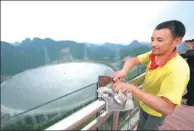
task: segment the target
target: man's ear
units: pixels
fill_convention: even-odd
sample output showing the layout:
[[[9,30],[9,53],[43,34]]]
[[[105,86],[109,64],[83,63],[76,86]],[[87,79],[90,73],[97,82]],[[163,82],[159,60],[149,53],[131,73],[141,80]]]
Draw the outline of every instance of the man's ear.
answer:
[[[181,43],[183,38],[181,37],[179,37],[175,39],[173,43],[173,45],[174,47],[179,46],[177,45]]]

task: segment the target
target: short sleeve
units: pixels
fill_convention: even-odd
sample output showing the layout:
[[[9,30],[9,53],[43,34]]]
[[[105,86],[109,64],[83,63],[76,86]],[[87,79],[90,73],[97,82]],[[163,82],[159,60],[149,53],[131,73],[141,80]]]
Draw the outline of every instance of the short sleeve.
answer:
[[[171,70],[164,78],[161,84],[159,93],[156,95],[161,97],[162,96],[169,99],[171,102],[177,105],[180,105],[182,97],[182,96],[187,85],[189,80],[189,69],[187,72],[187,70],[179,72],[181,71],[179,71]]]
[[[141,64],[148,64],[149,60],[150,62],[150,57],[149,56],[151,53],[151,51],[148,52],[137,56],[137,57],[139,60]]]

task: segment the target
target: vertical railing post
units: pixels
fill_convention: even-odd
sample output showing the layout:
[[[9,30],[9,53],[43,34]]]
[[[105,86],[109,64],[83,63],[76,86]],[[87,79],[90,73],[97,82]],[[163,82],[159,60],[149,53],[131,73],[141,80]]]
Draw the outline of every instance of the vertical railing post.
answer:
[[[113,111],[113,121],[112,130],[120,130],[118,129],[119,127],[119,111],[115,111],[114,113]]]
[[[139,74],[139,66],[138,64],[137,73],[137,77]]]

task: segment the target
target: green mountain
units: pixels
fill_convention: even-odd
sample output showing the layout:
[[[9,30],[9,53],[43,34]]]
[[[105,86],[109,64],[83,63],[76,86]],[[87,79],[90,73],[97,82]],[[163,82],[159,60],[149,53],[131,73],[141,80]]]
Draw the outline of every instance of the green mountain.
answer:
[[[5,42],[1,42],[1,74],[12,75],[16,74],[25,70],[29,68],[30,68],[30,63],[29,65],[30,60],[26,55],[26,54],[16,47],[15,47],[10,44]]]
[[[117,44],[111,43],[107,43],[100,45],[85,43],[78,43],[74,41],[56,41],[50,38],[42,39],[36,37],[32,40],[28,38],[19,43],[20,42],[13,43],[9,43],[1,41],[1,75],[13,75],[29,69],[34,68],[48,64],[64,62],[69,61],[77,61],[86,59],[93,61],[105,61],[110,63],[115,62],[115,58],[119,56],[120,59],[124,58],[128,56],[135,56],[142,53],[146,52],[150,50],[149,44],[143,44],[135,40],[128,45]]]

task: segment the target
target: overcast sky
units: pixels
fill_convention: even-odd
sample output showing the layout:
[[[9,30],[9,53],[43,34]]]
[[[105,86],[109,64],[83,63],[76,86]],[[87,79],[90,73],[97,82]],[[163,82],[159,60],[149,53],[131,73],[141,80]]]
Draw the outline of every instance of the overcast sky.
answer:
[[[12,43],[17,41],[20,42],[26,38],[35,38],[33,37],[45,38],[49,37],[55,40],[73,40],[78,42],[99,43],[110,42],[114,43],[127,44],[134,40],[149,42],[155,26],[161,22],[174,19],[182,21],[186,25],[187,32],[184,39],[190,39],[194,37],[194,2],[190,1],[164,1],[166,2],[158,1],[95,1],[40,1],[42,2],[34,1],[1,1],[1,40]]]

